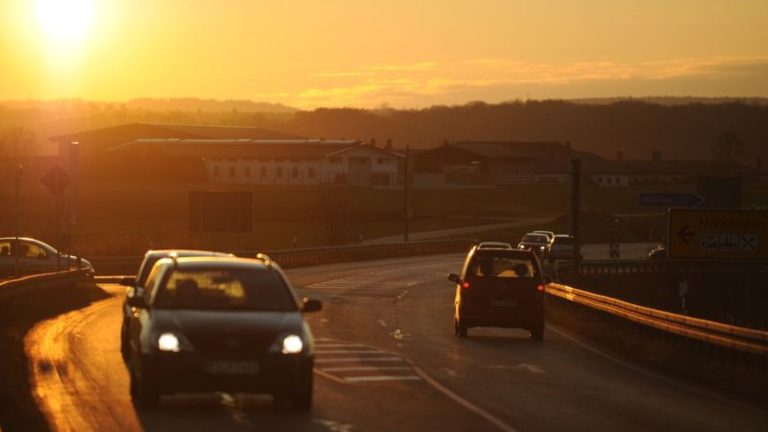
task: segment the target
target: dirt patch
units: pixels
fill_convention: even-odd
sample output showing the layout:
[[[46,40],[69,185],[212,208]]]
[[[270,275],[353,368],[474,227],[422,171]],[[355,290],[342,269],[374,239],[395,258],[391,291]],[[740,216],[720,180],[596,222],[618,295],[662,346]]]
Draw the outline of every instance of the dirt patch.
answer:
[[[674,376],[753,406],[768,410],[768,360],[744,354],[715,348],[710,345],[671,335],[557,298],[549,297],[547,305],[547,319],[579,337],[604,348],[617,357],[632,363],[639,364],[666,375]]]
[[[23,340],[26,333],[38,322],[66,312],[84,307],[97,300],[110,296],[93,283],[75,283],[72,287],[56,287],[46,291],[45,296],[36,296],[18,301],[0,303],[0,377],[0,424],[3,431],[48,431],[49,427],[43,415],[39,410],[31,393],[28,377],[27,359],[25,355]]]

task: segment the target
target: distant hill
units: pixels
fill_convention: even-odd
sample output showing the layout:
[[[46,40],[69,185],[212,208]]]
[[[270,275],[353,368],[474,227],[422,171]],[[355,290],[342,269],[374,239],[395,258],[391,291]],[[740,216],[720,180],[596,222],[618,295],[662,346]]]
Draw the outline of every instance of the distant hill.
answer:
[[[704,104],[720,104],[741,103],[749,105],[759,105],[764,106],[768,105],[768,98],[760,97],[698,97],[690,96],[686,97],[672,96],[649,96],[647,97],[617,97],[595,98],[568,99],[567,101],[580,104],[595,105],[606,105],[618,102],[633,101],[644,102],[652,104],[672,106],[677,105]]]
[[[247,100],[226,100],[191,98],[139,98],[121,102],[90,101],[79,99],[41,100],[22,100],[0,101],[0,107],[13,109],[66,110],[72,111],[99,110],[109,109],[116,110],[122,109],[133,110],[156,111],[225,112],[272,113],[291,113],[297,111],[297,109],[278,103],[258,102]]]

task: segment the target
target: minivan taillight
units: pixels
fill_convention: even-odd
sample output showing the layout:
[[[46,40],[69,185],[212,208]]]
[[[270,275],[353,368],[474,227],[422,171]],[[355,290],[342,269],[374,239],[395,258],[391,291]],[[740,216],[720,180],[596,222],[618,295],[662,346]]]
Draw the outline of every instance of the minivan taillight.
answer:
[[[463,281],[462,287],[463,289],[467,289],[470,288],[470,283],[465,281],[464,283]]]
[[[538,285],[537,286],[537,290],[541,292],[544,292],[546,287],[544,286],[546,285],[540,284]]]

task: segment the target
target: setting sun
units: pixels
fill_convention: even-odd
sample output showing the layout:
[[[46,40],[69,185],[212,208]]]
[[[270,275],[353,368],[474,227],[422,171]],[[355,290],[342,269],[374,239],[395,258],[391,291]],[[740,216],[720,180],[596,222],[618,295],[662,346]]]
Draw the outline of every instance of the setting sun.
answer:
[[[39,26],[45,36],[57,45],[79,43],[85,39],[91,27],[94,16],[94,5],[93,0],[37,0],[36,14]]]

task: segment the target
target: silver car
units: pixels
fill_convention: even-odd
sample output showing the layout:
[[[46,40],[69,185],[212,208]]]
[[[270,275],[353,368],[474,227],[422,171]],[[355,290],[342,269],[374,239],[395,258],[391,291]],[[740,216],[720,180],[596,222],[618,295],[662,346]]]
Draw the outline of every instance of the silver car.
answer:
[[[79,268],[88,270],[89,276],[95,275],[94,268],[88,260],[72,255],[63,253],[48,244],[36,239],[25,237],[1,237],[0,242],[0,275],[7,276],[18,274],[22,275],[52,272]],[[18,264],[18,273],[15,269]]]

